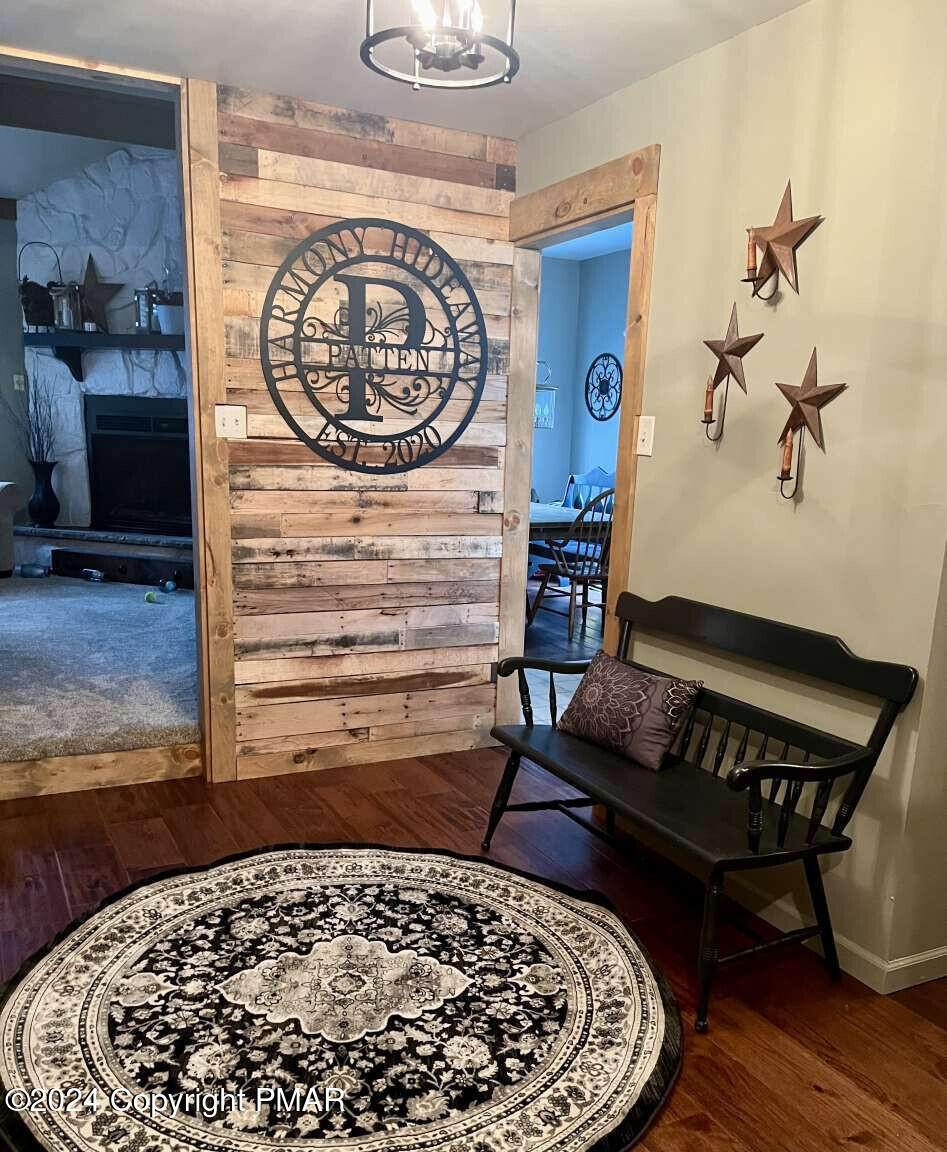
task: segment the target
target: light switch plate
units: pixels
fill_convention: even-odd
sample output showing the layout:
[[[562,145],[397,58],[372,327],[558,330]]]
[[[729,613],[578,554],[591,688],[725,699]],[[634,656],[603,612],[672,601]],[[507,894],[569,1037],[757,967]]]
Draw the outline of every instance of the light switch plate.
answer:
[[[638,422],[636,449],[636,454],[640,456],[653,456],[655,421],[655,416],[639,415]]]
[[[14,391],[21,392],[26,391],[26,378],[24,374],[20,373],[15,373],[12,378]]]
[[[247,439],[247,411],[246,406],[240,405],[218,404],[215,407],[215,430],[218,437],[222,439]]]

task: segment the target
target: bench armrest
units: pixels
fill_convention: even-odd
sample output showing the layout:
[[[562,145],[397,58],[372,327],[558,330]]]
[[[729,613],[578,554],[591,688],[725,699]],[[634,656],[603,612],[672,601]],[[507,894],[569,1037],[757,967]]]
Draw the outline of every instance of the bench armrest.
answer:
[[[859,748],[818,764],[806,764],[778,761],[749,761],[732,768],[727,776],[727,783],[733,790],[742,791],[754,784],[758,785],[765,781],[787,781],[803,784],[811,782],[827,782],[853,771],[871,759],[872,754],[868,749]]]
[[[557,720],[557,702],[555,684],[555,674],[583,674],[588,668],[591,661],[574,661],[568,662],[520,657],[512,657],[501,660],[497,667],[498,676],[508,676],[515,672],[518,676],[518,685],[525,726],[532,727],[533,723],[533,714],[529,686],[525,673],[526,669],[549,672],[549,702],[551,722],[554,727]]]
[[[806,837],[806,843],[812,843],[824,816],[835,780],[865,767],[871,770],[875,753],[863,746],[817,764],[804,764],[781,761],[754,761],[743,763],[731,769],[727,776],[727,786],[736,791],[749,790],[747,805],[747,827],[749,847],[754,853],[759,851],[763,826],[762,782],[771,780],[770,804],[776,803],[781,785],[785,782],[785,791],[781,802],[776,839],[778,848],[784,847],[790,824],[805,784],[814,782],[818,785],[812,805]],[[840,835],[849,814],[843,800],[832,831]]]
[[[507,676],[516,671],[527,669],[566,674],[584,674],[590,665],[590,661],[571,661],[567,662],[521,657],[510,657],[500,661],[497,666],[498,676]]]

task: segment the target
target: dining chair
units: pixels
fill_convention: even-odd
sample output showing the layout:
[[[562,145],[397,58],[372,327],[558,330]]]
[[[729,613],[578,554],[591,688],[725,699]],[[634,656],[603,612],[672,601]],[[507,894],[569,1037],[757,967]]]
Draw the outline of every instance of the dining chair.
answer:
[[[597,466],[585,474],[570,474],[561,502],[561,507],[580,509],[593,497],[607,489],[615,489],[615,473],[609,473]],[[538,565],[544,561],[551,561],[555,559],[552,548],[545,541],[531,541],[529,545],[529,573],[538,572]],[[610,516],[612,499],[609,505],[608,512]]]
[[[568,617],[568,640],[573,638],[580,588],[583,627],[586,623],[590,603],[590,587],[599,586],[601,594],[602,632],[604,627],[614,487],[597,492],[582,508],[562,541],[549,541],[548,547],[552,555],[552,561],[539,564],[540,584],[532,605],[528,610],[527,622],[532,623],[547,596],[569,597],[568,613],[547,606],[546,610]],[[549,584],[554,577],[567,581],[567,588]]]
[[[580,509],[594,496],[607,489],[615,489],[616,474],[607,472],[597,465],[587,473],[570,475],[562,501],[562,506]]]

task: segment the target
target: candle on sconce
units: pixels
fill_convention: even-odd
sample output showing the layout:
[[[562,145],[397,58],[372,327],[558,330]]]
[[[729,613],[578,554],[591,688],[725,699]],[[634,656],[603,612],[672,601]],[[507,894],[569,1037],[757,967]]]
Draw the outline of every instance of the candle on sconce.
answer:
[[[793,432],[790,428],[786,434],[783,444],[782,460],[779,480],[786,480],[791,479],[792,473],[793,439]]]
[[[755,238],[753,228],[747,229],[748,242],[747,245],[747,280],[755,279],[757,275],[757,259]]]
[[[705,392],[704,414],[702,422],[706,424],[711,424],[714,420],[714,386],[712,376],[708,381]]]

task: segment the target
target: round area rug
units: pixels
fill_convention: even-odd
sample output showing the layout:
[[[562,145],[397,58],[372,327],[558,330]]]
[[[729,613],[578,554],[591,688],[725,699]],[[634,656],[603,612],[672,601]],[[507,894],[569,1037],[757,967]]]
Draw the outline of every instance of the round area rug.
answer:
[[[681,1063],[681,1022],[671,994],[629,931],[596,895],[567,892],[486,861],[427,851],[297,846],[269,850],[146,882],[115,897],[66,933],[12,982],[0,1008],[0,1073],[19,1142],[59,1152],[269,1152],[273,1149],[350,1149],[354,1152],[620,1152],[642,1135],[672,1087]]]

